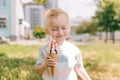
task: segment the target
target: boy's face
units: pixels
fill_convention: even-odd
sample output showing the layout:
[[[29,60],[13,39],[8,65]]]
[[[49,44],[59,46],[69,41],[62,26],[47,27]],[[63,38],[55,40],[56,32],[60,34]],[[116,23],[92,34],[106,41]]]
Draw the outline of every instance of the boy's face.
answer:
[[[61,14],[55,18],[50,18],[48,21],[49,26],[47,27],[49,27],[47,31],[48,33],[52,38],[58,42],[64,41],[68,36],[69,30],[70,32],[70,27],[68,19],[65,15]]]

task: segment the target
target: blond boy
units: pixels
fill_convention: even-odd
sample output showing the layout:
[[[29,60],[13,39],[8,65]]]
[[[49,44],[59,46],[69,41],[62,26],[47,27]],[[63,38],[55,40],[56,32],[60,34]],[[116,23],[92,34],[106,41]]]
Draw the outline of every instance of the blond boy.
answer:
[[[58,57],[57,61],[56,61],[49,56],[47,55],[48,51],[49,43],[44,46],[40,49],[40,53],[36,63],[36,72],[40,74],[43,74],[43,79],[46,80],[52,80],[52,77],[50,71],[49,71],[51,66],[56,66],[56,70],[54,78],[54,80],[78,80],[77,76],[81,77],[82,80],[91,80],[83,66],[82,58],[81,53],[78,47],[77,47],[71,43],[67,41],[66,42],[66,37],[67,38],[71,28],[71,25],[70,27],[68,16],[63,10],[59,9],[55,8],[57,9],[50,9],[46,12],[45,17],[46,31],[49,36],[51,36],[52,40],[56,41],[56,42],[58,46]]]

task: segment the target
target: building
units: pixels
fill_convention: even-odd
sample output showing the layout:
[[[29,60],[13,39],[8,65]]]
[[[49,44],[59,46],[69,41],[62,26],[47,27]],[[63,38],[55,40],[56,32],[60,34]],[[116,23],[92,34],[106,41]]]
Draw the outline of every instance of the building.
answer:
[[[42,27],[44,27],[45,26],[44,21],[44,14],[47,9],[52,8],[56,8],[57,6],[57,0],[49,0],[45,3],[47,4],[39,4],[35,2],[32,2],[24,4],[24,9],[25,19],[29,24],[30,22],[30,28],[29,35],[30,33],[30,38],[34,38],[33,37],[32,33],[36,25],[38,25]]]
[[[52,8],[56,8],[57,6],[57,0],[48,0],[48,2],[46,4],[42,5],[32,2],[34,3],[30,3],[24,4],[23,5],[22,0],[0,0],[0,36],[3,36],[11,39],[12,40],[18,40],[28,38],[31,34],[32,36],[32,32],[35,26],[35,25],[39,25],[44,27],[44,14],[47,9]]]
[[[36,3],[28,3],[24,5],[24,9],[25,19],[29,24],[30,22],[30,29],[33,30],[36,25],[44,26],[44,21],[43,20],[44,16],[43,18],[44,12],[44,6]]]
[[[30,22],[30,27],[32,31],[36,25],[40,25],[40,26],[44,27],[44,14],[47,9],[52,8],[56,8],[57,6],[57,0],[48,0],[46,4],[40,4],[33,2],[25,4],[24,5],[25,19],[29,24]]]
[[[0,0],[0,36],[2,36],[10,38],[12,40],[20,40],[20,39],[25,37],[26,33],[25,35],[25,25],[27,29],[29,26],[29,24],[28,23],[24,21],[24,18],[23,5],[21,0]]]

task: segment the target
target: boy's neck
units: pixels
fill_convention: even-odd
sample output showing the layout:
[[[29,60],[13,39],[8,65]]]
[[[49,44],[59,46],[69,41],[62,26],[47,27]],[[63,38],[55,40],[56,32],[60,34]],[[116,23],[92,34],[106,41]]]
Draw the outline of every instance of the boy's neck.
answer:
[[[66,40],[57,42],[58,46],[62,46],[65,41]]]

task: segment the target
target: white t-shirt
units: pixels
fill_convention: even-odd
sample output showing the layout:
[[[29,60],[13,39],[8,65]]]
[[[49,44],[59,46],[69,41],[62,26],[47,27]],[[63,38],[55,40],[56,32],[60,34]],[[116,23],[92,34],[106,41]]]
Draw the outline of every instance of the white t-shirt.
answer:
[[[58,57],[56,66],[56,70],[54,80],[78,80],[77,77],[77,75],[75,71],[74,70],[74,66],[83,66],[82,60],[81,53],[79,49],[79,48],[72,44],[66,41],[65,40],[62,46],[59,46],[58,51]],[[36,63],[36,66],[41,64],[44,63],[45,58],[49,50],[48,51],[49,47],[49,44],[48,44],[44,46],[40,49],[40,53]],[[51,70],[49,67],[48,69],[44,71],[43,75],[43,79],[46,80],[52,80]]]

